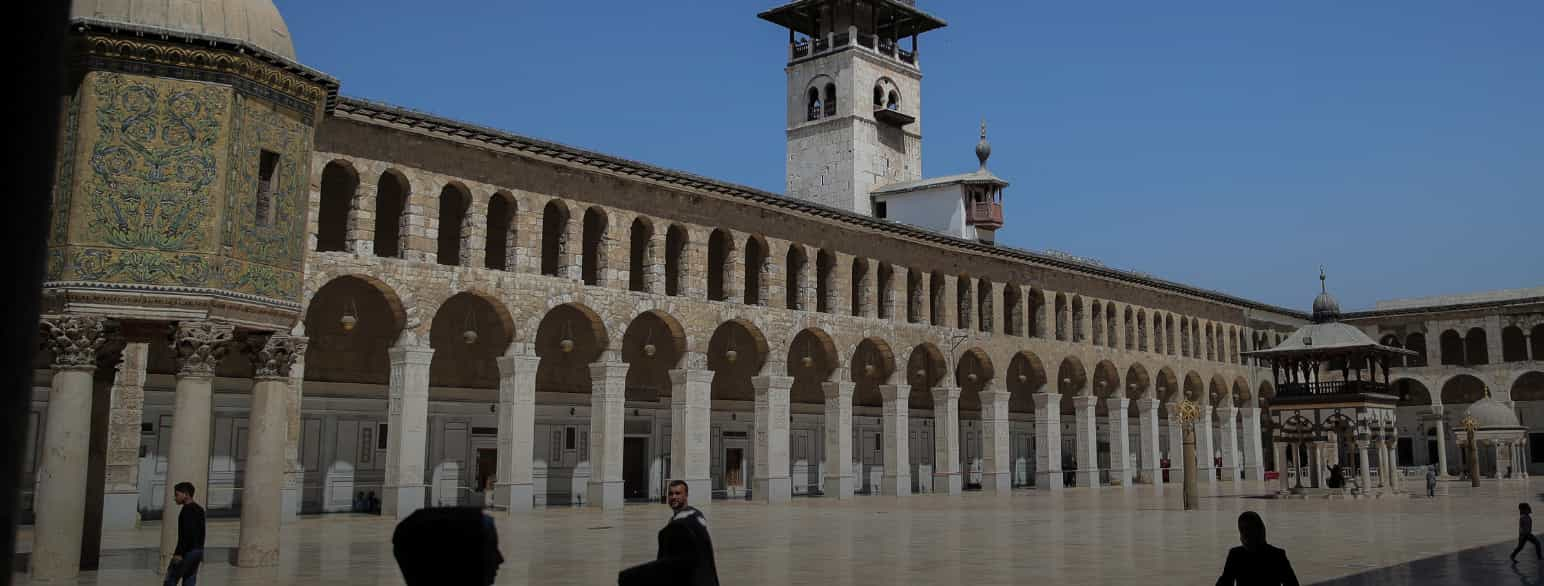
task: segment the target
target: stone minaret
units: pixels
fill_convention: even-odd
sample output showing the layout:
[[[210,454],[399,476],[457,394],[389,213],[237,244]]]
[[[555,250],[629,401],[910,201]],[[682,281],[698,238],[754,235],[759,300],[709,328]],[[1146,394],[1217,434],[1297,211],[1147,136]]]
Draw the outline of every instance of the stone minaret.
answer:
[[[865,214],[871,213],[870,190],[888,184],[921,178],[921,76],[918,57],[919,35],[945,26],[944,22],[917,9],[910,0],[820,0],[790,4],[760,14],[760,18],[789,29],[789,61],[787,65],[787,196]]]

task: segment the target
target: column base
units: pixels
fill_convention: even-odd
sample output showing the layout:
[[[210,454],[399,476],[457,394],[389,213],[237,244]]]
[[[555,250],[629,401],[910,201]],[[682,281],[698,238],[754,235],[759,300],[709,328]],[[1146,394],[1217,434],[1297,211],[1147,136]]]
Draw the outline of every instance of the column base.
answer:
[[[383,516],[394,517],[399,520],[405,519],[414,512],[424,507],[426,487],[419,485],[412,485],[410,486],[387,486],[383,488],[384,497],[382,504]]]
[[[1124,469],[1112,469],[1110,473],[1112,484],[1126,488],[1130,488],[1137,483]]]
[[[1239,473],[1237,468],[1226,467],[1221,469],[1221,480],[1224,482],[1234,482],[1239,479]]]
[[[531,511],[534,507],[534,488],[532,484],[495,484],[495,501],[496,505],[510,511]]]
[[[989,493],[1004,494],[1010,493],[1012,489],[1012,477],[1010,473],[982,473],[982,490]]]
[[[786,503],[791,500],[791,483],[789,477],[779,477],[777,478],[758,478],[753,483],[753,497],[756,502],[767,504],[775,504]]]
[[[962,491],[962,480],[960,474],[956,473],[935,473],[933,476],[933,492],[938,493],[943,493],[951,495],[959,495]]]
[[[281,523],[289,523],[298,520],[301,511],[299,490],[292,488],[285,488],[281,490]]]
[[[1076,472],[1076,483],[1078,487],[1099,487],[1099,475],[1097,470],[1090,471],[1088,470],[1080,470]]]
[[[911,493],[911,477],[907,475],[896,476],[892,475],[884,475],[881,480],[881,494],[885,496],[909,496]]]
[[[855,489],[854,477],[850,476],[826,476],[824,489],[826,494],[842,500],[853,498]]]
[[[1036,488],[1041,490],[1062,491],[1065,487],[1065,473],[1060,470],[1053,470],[1047,471],[1037,470],[1036,475]]]
[[[712,487],[712,482],[710,478],[701,478],[693,479],[689,478],[685,480],[688,487],[689,502],[694,503],[692,506],[699,508],[703,508],[711,503]],[[668,482],[666,488],[668,491]]]
[[[620,509],[624,503],[624,485],[622,481],[612,481],[608,482],[591,480],[587,486],[586,501],[588,506],[599,507],[603,509]]]
[[[137,492],[124,492],[120,493],[108,493],[104,495],[104,502],[102,524],[102,529],[131,529],[139,526],[140,517],[137,509],[139,496]]]

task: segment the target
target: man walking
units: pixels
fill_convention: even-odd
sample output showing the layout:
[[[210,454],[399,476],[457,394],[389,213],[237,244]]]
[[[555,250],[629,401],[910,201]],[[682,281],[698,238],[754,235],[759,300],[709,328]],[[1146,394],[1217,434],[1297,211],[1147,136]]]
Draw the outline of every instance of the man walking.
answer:
[[[1426,487],[1429,498],[1434,498],[1435,494],[1435,489],[1437,481],[1436,469],[1434,465],[1428,466],[1426,476]]]
[[[669,484],[667,501],[673,512],[671,519],[658,534],[657,560],[622,571],[618,578],[621,586],[663,584],[676,584],[694,586],[718,586],[712,543],[708,531],[705,516],[698,510],[688,505],[688,485],[682,480],[672,480]]]
[[[165,575],[164,586],[176,586],[179,581],[185,586],[195,586],[198,570],[204,555],[205,529],[205,510],[193,500],[195,488],[190,482],[180,482],[174,486],[174,500],[181,508],[177,521],[178,525],[178,540]]]

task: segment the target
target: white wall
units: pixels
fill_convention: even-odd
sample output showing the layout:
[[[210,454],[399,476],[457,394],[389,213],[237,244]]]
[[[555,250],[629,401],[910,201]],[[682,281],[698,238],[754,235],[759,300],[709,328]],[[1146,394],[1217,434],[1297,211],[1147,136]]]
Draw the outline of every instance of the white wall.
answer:
[[[976,238],[975,230],[966,225],[962,185],[952,184],[900,194],[883,196],[875,199],[886,203],[887,211],[886,219],[955,237],[972,240]]]

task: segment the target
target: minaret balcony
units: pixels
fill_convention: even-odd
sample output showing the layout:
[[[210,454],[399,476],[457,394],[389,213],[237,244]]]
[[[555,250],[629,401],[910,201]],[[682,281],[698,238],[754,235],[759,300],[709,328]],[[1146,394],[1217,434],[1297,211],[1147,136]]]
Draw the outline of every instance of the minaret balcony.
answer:
[[[966,222],[970,225],[985,228],[999,228],[1004,224],[1003,209],[1001,202],[982,201],[984,202],[971,202],[967,204],[966,213]]]
[[[871,53],[914,66],[918,63],[916,51],[908,51],[902,48],[893,40],[850,30],[847,32],[831,33],[821,37],[807,38],[793,42],[790,46],[790,61],[797,61],[830,53],[852,47],[864,49]]]

